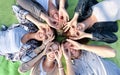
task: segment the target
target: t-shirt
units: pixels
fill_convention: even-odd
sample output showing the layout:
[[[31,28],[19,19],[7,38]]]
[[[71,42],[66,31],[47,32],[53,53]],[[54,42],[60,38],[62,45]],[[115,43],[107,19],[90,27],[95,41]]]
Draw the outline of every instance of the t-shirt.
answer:
[[[76,75],[120,75],[120,68],[118,68],[115,64],[110,61],[108,61],[104,59],[103,59],[95,54],[90,52],[84,51],[82,51],[82,54],[79,59],[77,59],[73,60],[73,67],[75,74]]]
[[[49,0],[36,0],[36,2],[37,2],[43,6],[46,11],[48,11]],[[52,0],[52,2],[56,7],[56,0]]]
[[[109,21],[113,21],[120,20],[120,8],[119,3],[120,5],[120,0],[105,0],[97,4],[92,7],[93,11],[93,13],[96,17],[98,22]]]
[[[9,29],[5,31],[0,31],[0,54],[1,52],[3,56],[5,53],[11,53],[18,52],[23,44],[22,44],[21,40],[23,36],[27,33],[29,32],[27,31],[20,26],[18,27],[14,27],[16,28]]]

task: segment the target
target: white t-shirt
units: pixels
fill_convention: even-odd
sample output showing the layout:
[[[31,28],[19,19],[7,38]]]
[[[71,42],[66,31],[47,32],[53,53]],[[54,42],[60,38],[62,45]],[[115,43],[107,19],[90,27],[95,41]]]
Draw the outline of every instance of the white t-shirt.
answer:
[[[109,21],[113,21],[120,20],[120,7],[119,3],[120,5],[120,0],[105,0],[97,4],[92,7],[93,11],[93,13],[96,17],[98,22]]]
[[[27,33],[29,32],[27,31],[21,27],[14,27],[16,28],[5,30],[7,31],[0,31],[0,52],[3,56],[5,53],[10,53],[19,52],[22,45],[23,45],[21,41],[22,37]]]

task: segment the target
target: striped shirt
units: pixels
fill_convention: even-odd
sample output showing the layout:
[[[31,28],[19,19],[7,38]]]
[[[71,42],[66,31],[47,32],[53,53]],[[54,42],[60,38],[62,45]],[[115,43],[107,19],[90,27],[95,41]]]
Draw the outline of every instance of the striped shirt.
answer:
[[[82,54],[79,59],[77,59],[73,60],[73,67],[75,74],[76,75],[120,75],[120,68],[118,68],[115,64],[110,61],[103,59],[95,54],[90,52],[84,51],[82,51]]]

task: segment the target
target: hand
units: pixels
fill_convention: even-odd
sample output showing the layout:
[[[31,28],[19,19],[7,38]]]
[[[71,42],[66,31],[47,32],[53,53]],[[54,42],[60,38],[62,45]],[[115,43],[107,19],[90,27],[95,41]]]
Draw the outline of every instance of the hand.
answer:
[[[71,21],[67,23],[67,25],[63,28],[64,32],[67,32],[69,29],[77,26],[77,21],[75,20],[71,20]]]
[[[65,8],[61,7],[59,10],[59,20],[64,20],[65,22],[69,21],[69,16]]]
[[[54,54],[55,54],[55,58],[59,64],[60,61],[61,62],[62,55],[62,51],[59,45],[59,51],[55,51]]]
[[[51,28],[47,25],[49,24],[42,23],[38,24],[39,31],[40,30],[41,30],[45,32],[48,32],[50,29]]]
[[[50,17],[48,18],[50,19],[46,20],[46,21],[50,27],[57,29],[57,30],[61,28],[63,26],[59,25],[59,21],[54,19]]]
[[[85,30],[87,26],[83,23],[78,23],[77,25],[77,29],[81,31],[85,31]]]
[[[76,30],[73,31],[72,29],[71,31],[73,34],[68,37],[71,39],[76,40],[84,38],[85,38],[89,37],[86,35],[88,34],[82,31]],[[70,34],[71,34],[71,33],[70,32]]]
[[[58,11],[55,7],[54,9],[49,9],[49,16],[57,20],[59,20],[59,16]]]
[[[53,43],[54,42],[51,42],[47,43],[45,48],[43,52],[40,54],[46,55],[47,51],[49,48]]]
[[[41,52],[42,56],[46,55],[48,46],[46,46],[42,53]],[[48,45],[50,44],[46,44]]]
[[[66,60],[67,61],[71,60],[71,55],[70,50],[65,50],[63,46],[63,44],[61,44],[61,49]]]
[[[44,20],[45,20],[48,25],[53,28],[57,29],[57,26],[58,20],[54,19],[55,18],[50,17],[47,15],[43,13],[41,13],[40,17]]]
[[[47,40],[46,38],[43,42],[44,45],[45,43],[45,45],[50,42],[55,38],[55,36],[51,36],[50,38],[49,36]]]
[[[71,43],[71,44],[70,48],[78,50],[80,49],[81,46],[82,48],[82,44],[79,43],[69,39],[67,39],[67,42]]]

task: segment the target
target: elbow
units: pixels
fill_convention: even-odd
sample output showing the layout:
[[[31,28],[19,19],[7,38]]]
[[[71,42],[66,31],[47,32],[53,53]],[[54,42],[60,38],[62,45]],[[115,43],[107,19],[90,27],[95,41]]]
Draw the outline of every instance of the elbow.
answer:
[[[111,57],[115,57],[116,56],[116,52],[117,51],[113,50],[111,52]]]
[[[105,54],[107,55],[104,57],[108,58],[112,58],[116,56],[116,51],[114,49],[109,52]]]

